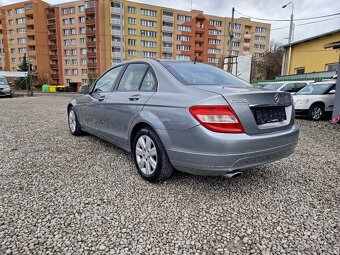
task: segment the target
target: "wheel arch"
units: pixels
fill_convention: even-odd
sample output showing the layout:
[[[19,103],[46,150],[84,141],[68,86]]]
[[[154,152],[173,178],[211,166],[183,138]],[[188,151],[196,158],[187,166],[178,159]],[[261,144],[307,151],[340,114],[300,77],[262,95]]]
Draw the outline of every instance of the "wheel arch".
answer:
[[[154,130],[157,133],[155,130],[149,123],[143,121],[135,124],[131,130],[129,137],[129,142],[131,153],[133,150],[133,144],[135,137],[137,134],[137,132],[143,128],[150,128]]]
[[[312,106],[313,107],[315,105],[321,105],[325,110],[325,103],[322,101],[316,101],[312,103],[310,107],[310,110]]]

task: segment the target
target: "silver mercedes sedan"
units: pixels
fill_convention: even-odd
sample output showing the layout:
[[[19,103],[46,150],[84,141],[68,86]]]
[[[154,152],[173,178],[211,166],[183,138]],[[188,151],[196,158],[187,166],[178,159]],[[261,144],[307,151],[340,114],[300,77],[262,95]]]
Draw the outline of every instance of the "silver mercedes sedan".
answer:
[[[83,85],[80,90],[81,95],[71,100],[67,108],[69,129],[72,134],[77,136],[85,132],[99,137],[133,154],[136,167],[140,175],[147,180],[153,182],[165,180],[171,176],[175,169],[192,174],[213,176],[222,175],[229,177],[239,175],[243,169],[264,164],[284,158],[292,154],[298,141],[299,129],[294,123],[294,107],[290,93],[264,90],[254,87],[222,70],[205,64],[185,61],[142,59],[119,64],[109,69],[90,86]]]

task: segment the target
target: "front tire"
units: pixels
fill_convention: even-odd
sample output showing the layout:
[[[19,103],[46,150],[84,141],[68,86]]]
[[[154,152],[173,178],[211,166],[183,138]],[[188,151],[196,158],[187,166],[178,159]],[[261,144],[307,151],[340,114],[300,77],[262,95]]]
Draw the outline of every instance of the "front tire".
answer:
[[[324,107],[320,104],[315,104],[311,106],[308,113],[308,118],[311,120],[318,121],[322,119],[324,115]]]
[[[70,131],[71,134],[75,136],[78,136],[82,134],[82,131],[75,111],[72,106],[69,110],[68,115],[68,124]]]
[[[152,129],[148,128],[144,128],[139,130],[134,139],[133,146],[133,154],[136,167],[140,175],[146,180],[150,182],[156,182],[163,181],[171,177],[174,171],[174,170],[167,155],[166,151],[160,139],[156,133]]]

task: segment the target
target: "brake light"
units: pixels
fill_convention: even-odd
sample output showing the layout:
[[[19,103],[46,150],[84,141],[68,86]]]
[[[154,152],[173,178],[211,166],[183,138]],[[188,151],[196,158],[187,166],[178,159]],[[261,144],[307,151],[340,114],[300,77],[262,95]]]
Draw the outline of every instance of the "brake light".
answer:
[[[206,128],[214,132],[225,133],[244,133],[243,127],[241,123],[233,109],[229,106],[224,106],[193,106],[189,108],[189,110],[193,117]]]

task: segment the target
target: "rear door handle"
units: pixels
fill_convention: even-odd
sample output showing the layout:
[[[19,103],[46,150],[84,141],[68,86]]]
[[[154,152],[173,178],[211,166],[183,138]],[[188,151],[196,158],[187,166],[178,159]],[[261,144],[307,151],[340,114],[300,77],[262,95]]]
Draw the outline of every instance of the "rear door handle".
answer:
[[[103,101],[105,98],[104,94],[103,96],[102,94],[100,97],[99,95],[98,101]]]
[[[138,95],[134,95],[130,97],[129,98],[130,101],[136,101],[140,99],[141,95],[139,93]]]

